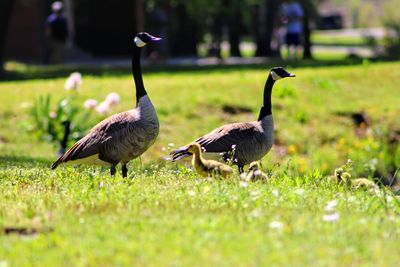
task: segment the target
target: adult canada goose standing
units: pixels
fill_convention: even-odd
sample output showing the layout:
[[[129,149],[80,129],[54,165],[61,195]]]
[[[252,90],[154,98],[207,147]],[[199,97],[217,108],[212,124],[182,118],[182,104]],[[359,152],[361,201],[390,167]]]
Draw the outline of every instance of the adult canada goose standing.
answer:
[[[224,161],[229,159],[233,153],[234,163],[238,165],[239,171],[242,174],[244,166],[254,161],[260,160],[271,148],[273,144],[273,134],[274,126],[271,105],[271,95],[273,86],[276,80],[288,77],[295,77],[295,75],[288,72],[283,67],[274,67],[270,72],[264,88],[263,103],[257,121],[236,123],[224,125],[197,139],[193,143],[198,143],[203,147],[206,153],[222,153]],[[170,153],[173,161],[182,159],[191,155],[190,151],[187,150],[190,144],[174,150]]]
[[[120,163],[122,164],[122,176],[127,177],[127,163],[141,155],[154,143],[159,132],[159,123],[156,112],[144,87],[141,70],[140,61],[140,56],[142,48],[147,44],[160,41],[161,39],[144,32],[139,34],[134,38],[134,42],[132,54],[132,69],[136,90],[136,108],[131,110],[114,115],[100,122],[84,137],[76,143],[51,166],[54,170],[59,164],[69,162],[73,164],[90,164],[106,166],[110,166],[110,174],[114,175],[116,170],[115,166]]]

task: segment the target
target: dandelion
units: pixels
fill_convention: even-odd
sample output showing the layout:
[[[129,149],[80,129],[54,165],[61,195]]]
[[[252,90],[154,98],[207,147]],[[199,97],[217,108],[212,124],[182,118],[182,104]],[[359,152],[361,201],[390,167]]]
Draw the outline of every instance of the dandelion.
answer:
[[[339,220],[340,216],[338,213],[334,213],[332,214],[328,214],[323,216],[322,219],[323,221],[328,222],[334,222]]]
[[[110,106],[114,106],[119,104],[120,100],[120,98],[119,94],[118,94],[114,92],[111,93],[106,96],[106,98],[105,102],[108,102]]]
[[[287,149],[288,153],[288,154],[292,155],[297,153],[298,151],[298,150],[297,146],[293,144],[294,145],[289,145]]]
[[[105,101],[101,103],[96,107],[96,111],[101,114],[103,115],[107,114],[110,110],[110,107],[108,102]]]
[[[270,228],[275,229],[281,229],[283,227],[283,223],[278,221],[272,221],[269,225]]]
[[[94,109],[97,105],[98,101],[97,103],[97,100],[93,99],[87,99],[84,103],[84,107],[87,109]]]
[[[330,201],[326,204],[325,209],[325,211],[330,212],[330,211],[334,211],[336,206],[337,206],[338,202],[337,200],[334,200]]]
[[[82,83],[82,77],[80,73],[78,72],[73,72],[75,73],[71,73],[69,77],[67,79],[65,85],[65,89],[68,90],[79,90],[80,86]]]
[[[57,115],[56,112],[52,111],[49,113],[49,117],[53,119],[55,119]]]

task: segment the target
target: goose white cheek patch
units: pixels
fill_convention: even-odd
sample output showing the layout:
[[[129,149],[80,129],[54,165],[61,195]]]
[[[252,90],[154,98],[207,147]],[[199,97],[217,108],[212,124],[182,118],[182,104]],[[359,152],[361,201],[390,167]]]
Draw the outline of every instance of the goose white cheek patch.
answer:
[[[140,38],[136,37],[134,39],[135,44],[139,47],[143,47],[147,44],[143,42]]]
[[[274,81],[281,79],[281,77],[273,71],[271,71],[271,75]]]

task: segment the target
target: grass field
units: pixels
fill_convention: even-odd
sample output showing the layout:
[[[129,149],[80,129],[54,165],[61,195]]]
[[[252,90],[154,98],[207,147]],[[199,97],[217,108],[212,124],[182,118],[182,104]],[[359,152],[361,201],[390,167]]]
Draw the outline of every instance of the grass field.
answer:
[[[399,128],[400,94],[399,89],[400,63],[365,63],[351,66],[286,66],[288,70],[296,74],[297,78],[278,81],[273,92],[273,110],[276,127],[276,147],[262,160],[263,168],[270,176],[269,182],[239,183],[238,179],[209,181],[197,176],[183,164],[163,161],[170,148],[184,144],[224,123],[255,120],[262,101],[262,92],[269,66],[204,68],[184,71],[150,70],[144,74],[146,88],[157,110],[161,125],[160,137],[147,153],[129,165],[129,178],[109,177],[108,170],[95,167],[61,167],[54,172],[49,169],[57,150],[55,145],[39,139],[30,129],[29,109],[36,97],[50,93],[55,101],[72,93],[64,90],[65,72],[47,68],[23,69],[29,79],[0,82],[0,231],[0,266],[114,266],[127,265],[150,266],[238,266],[396,266],[400,260],[400,199],[388,188],[384,187],[376,194],[329,183],[326,177],[350,158],[354,163],[353,176],[388,177],[400,164],[400,149],[392,146],[387,138]],[[79,103],[91,97],[101,101],[110,91],[121,94],[121,103],[111,113],[129,109],[134,105],[133,81],[128,70],[83,70],[83,84],[74,97]],[[360,134],[347,113],[365,111],[370,119],[370,127]],[[92,126],[103,117],[93,113],[87,123]],[[230,109],[244,108],[250,111],[236,114],[225,112]],[[20,228],[20,233],[13,233],[12,228]]]

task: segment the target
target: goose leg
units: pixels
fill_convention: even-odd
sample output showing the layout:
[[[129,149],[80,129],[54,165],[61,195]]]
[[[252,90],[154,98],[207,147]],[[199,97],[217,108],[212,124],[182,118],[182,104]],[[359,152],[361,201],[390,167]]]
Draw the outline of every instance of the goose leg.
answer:
[[[244,172],[244,167],[242,166],[238,166],[238,170],[240,174]]]
[[[123,179],[124,178],[128,177],[127,176],[128,169],[127,168],[126,164],[122,164],[122,169],[121,167]]]
[[[114,165],[113,164],[110,168],[110,175],[113,176],[115,175],[116,171],[116,169]]]

